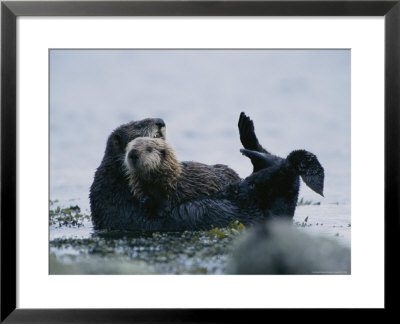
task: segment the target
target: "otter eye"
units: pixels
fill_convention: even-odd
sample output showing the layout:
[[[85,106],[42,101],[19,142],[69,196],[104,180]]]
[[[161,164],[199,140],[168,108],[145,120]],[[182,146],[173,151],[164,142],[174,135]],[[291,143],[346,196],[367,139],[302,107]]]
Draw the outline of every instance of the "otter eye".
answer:
[[[153,148],[149,146],[146,147],[147,152],[151,153],[153,150]]]

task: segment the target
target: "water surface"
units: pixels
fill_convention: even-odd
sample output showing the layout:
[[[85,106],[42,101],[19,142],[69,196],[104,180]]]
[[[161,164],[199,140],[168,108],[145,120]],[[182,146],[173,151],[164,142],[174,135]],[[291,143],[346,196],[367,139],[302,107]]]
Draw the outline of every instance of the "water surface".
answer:
[[[88,196],[94,173],[102,158],[108,134],[120,124],[149,117],[163,118],[167,126],[167,138],[180,160],[193,160],[209,164],[224,163],[236,170],[242,178],[252,173],[251,163],[238,152],[241,147],[237,127],[239,113],[244,110],[254,121],[259,140],[269,151],[283,157],[295,149],[306,149],[316,154],[326,172],[324,197],[319,196],[302,183],[299,197],[311,204],[298,207],[294,219],[300,229],[310,233],[331,237],[350,247],[351,218],[350,213],[350,50],[52,50],[50,56],[50,199],[65,207],[78,205],[84,213],[90,214]],[[89,239],[94,233],[90,221],[85,221],[81,227],[50,227],[50,240],[65,238]],[[68,254],[88,257],[87,250],[77,254],[77,249],[72,247],[62,249],[51,246],[50,252],[58,262]],[[212,273],[222,273],[223,263],[207,261],[203,257],[203,264],[192,268]],[[135,271],[172,271],[162,267],[149,269],[134,265]],[[129,272],[130,266],[123,263],[123,267]],[[183,266],[183,272],[191,268]]]

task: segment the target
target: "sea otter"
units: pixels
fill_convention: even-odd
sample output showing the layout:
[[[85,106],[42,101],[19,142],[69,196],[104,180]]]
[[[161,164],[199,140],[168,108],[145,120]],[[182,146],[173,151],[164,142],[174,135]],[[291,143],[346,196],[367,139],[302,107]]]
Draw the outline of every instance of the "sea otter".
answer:
[[[123,228],[124,224],[134,213],[136,208],[125,176],[123,163],[125,154],[125,147],[129,142],[137,137],[144,136],[155,138],[165,138],[166,134],[166,127],[164,121],[158,118],[149,118],[139,121],[134,121],[120,126],[112,132],[108,138],[104,155],[102,162],[95,172],[94,180],[91,186],[89,195],[92,220],[96,229],[109,228]]]
[[[190,200],[182,200],[178,206],[171,204],[165,208],[159,208],[158,204],[150,205],[154,197],[150,195],[139,200],[134,197],[126,174],[125,157],[125,148],[127,143],[140,136],[165,139],[165,123],[160,119],[149,119],[133,122],[120,126],[109,136],[104,157],[96,172],[94,181],[90,189],[90,200],[93,222],[96,229],[102,229],[168,231],[209,228],[213,226],[222,226],[227,224],[232,220],[240,219],[245,223],[253,222],[272,214],[293,216],[298,194],[298,175],[292,178],[293,182],[287,181],[288,177],[279,177],[273,176],[285,170],[287,162],[282,164],[283,168],[279,166],[284,159],[277,158],[270,154],[259,156],[254,151],[251,157],[253,165],[259,163],[264,159],[268,167],[255,173],[241,182],[236,182],[241,179],[231,170],[225,166],[213,166],[214,172],[227,172],[235,176],[225,178],[229,185],[211,196],[194,198]],[[315,156],[305,151],[297,154],[297,159],[308,155],[318,168],[314,168],[317,173],[306,178],[307,170],[295,170],[295,174],[301,175],[308,185],[313,181],[323,184],[323,170]],[[239,127],[242,144],[247,136],[254,137],[250,140],[254,145],[254,138],[258,141],[254,133],[254,126],[251,131],[252,122],[248,119],[243,122],[246,127]],[[156,210],[160,217],[149,217],[149,206],[151,216]],[[288,193],[283,190],[288,187],[295,188]],[[267,188],[264,195],[260,188]],[[199,179],[198,183],[202,183],[205,179]],[[319,185],[321,194],[323,185]],[[277,190],[272,188],[282,188]],[[251,154],[250,150],[247,155]]]
[[[151,138],[141,137],[135,139],[128,144],[126,149],[125,162],[129,184],[134,198],[147,205],[149,211],[157,209],[167,205],[169,208],[174,207],[185,201],[204,197],[220,191],[229,183],[234,183],[241,180],[236,173],[225,165],[218,164],[211,166],[196,162],[191,161],[179,162],[172,148],[165,140],[158,138]]]
[[[125,156],[125,164],[133,197],[140,202],[140,206],[144,216],[140,220],[141,224],[136,225],[142,229],[171,231],[208,229],[214,226],[225,226],[236,219],[245,224],[252,223],[274,217],[293,217],[297,201],[299,188],[299,175],[304,176],[307,185],[316,192],[322,194],[324,177],[322,168],[315,155],[304,150],[294,151],[285,159],[272,155],[244,149],[240,152],[263,168],[245,179],[233,184],[227,185],[226,188],[210,195],[203,194],[197,187],[201,184],[198,178],[193,178],[193,172],[187,172],[185,163],[179,163],[172,149],[163,139],[137,138],[128,144]]]
[[[148,118],[138,121],[134,121],[120,126],[113,131],[108,138],[104,155],[100,165],[95,172],[94,180],[90,188],[90,195],[89,193],[92,220],[96,229],[118,229],[122,230],[137,229],[136,220],[132,226],[132,220],[141,217],[142,211],[138,209],[138,203],[132,195],[126,174],[126,169],[124,163],[126,145],[137,137],[142,137],[157,138],[164,141],[166,137],[166,126],[164,121],[159,118]],[[215,173],[218,180],[207,182],[202,178],[198,177],[196,181],[201,185],[201,194],[208,190],[212,193],[225,187],[225,185],[239,181],[240,179],[236,172],[223,165],[208,166],[199,163],[187,162],[187,170],[192,170],[195,175],[209,172],[209,174]]]

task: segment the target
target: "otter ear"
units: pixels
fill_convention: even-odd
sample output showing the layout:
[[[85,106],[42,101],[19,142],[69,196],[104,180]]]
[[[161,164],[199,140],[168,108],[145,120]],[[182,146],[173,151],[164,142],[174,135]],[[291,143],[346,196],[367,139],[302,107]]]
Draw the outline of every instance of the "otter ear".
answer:
[[[118,152],[123,151],[125,151],[125,144],[126,146],[125,140],[122,134],[120,133],[115,133],[114,135],[113,133],[111,140],[111,144],[114,150]]]
[[[119,134],[115,134],[112,139],[112,143],[114,147],[114,148],[119,149],[117,148],[121,148],[121,136]]]

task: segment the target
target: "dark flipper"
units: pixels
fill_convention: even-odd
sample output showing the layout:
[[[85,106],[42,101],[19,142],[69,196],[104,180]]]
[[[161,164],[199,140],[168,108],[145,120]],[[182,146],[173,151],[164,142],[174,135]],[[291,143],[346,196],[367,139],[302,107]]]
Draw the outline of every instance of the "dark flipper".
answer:
[[[244,112],[241,112],[239,119],[238,125],[241,143],[245,149],[259,152],[269,154],[271,154],[261,146],[259,142],[255,133],[254,124],[252,120],[247,116],[246,116]],[[252,163],[254,168],[253,172],[257,172],[261,169],[259,165],[252,160]]]
[[[262,169],[267,168],[273,165],[274,161],[275,162],[272,155],[252,150],[244,149],[239,149],[242,154],[250,159],[252,163],[254,168],[254,172],[256,172]]]
[[[323,196],[324,179],[324,169],[320,163],[315,155],[307,151],[303,150],[295,150],[288,155],[287,159],[291,164],[299,173],[299,174],[308,187],[317,193]]]
[[[246,116],[244,112],[241,112],[239,119],[238,125],[240,137],[241,142],[244,148],[249,150],[261,152],[264,152],[263,148],[260,145],[255,133],[253,121],[247,116]]]

